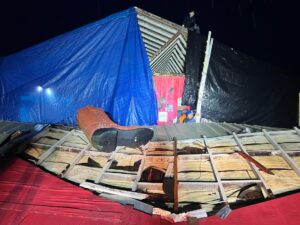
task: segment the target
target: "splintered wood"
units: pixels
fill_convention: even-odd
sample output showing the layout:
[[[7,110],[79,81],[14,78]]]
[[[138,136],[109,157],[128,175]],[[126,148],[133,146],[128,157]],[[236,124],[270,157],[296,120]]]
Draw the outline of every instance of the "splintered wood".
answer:
[[[300,167],[300,137],[296,130],[288,130],[286,131],[275,131],[267,133],[272,137],[271,142],[263,132],[237,135],[238,141],[232,135],[228,136],[207,139],[206,146],[203,138],[179,141],[177,147],[178,183],[178,199],[181,206],[196,203],[208,212],[214,210],[215,206],[222,203],[224,199],[219,192],[222,184],[228,203],[233,203],[266,197],[262,192],[262,185],[274,194],[280,194],[300,188],[300,178],[295,172],[291,163],[286,157],[293,161],[297,167]],[[67,135],[70,131],[50,128],[45,134],[29,146],[25,152],[25,156],[31,161],[38,162],[41,156],[50,153],[47,157],[40,161],[40,166],[64,178],[77,183],[82,183],[86,181],[98,183],[116,189],[123,189],[162,196],[167,195],[168,187],[165,180],[173,178],[173,142],[150,142],[143,148],[130,148],[119,146],[114,153],[99,152],[89,145],[88,141],[81,131],[73,130],[71,135]],[[238,152],[243,150],[265,167],[274,173],[274,176],[258,170],[254,171],[253,165],[241,156]],[[288,154],[282,158],[281,148]],[[172,200],[165,198],[166,203],[172,204]],[[157,201],[162,201],[160,196]],[[209,155],[206,148],[209,148]],[[214,168],[211,161],[214,161]],[[219,176],[217,180],[216,173]]]

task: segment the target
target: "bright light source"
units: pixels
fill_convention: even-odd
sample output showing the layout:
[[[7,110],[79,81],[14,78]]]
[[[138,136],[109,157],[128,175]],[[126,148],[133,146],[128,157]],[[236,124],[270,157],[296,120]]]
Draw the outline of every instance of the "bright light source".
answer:
[[[38,85],[37,90],[38,92],[42,92],[43,91],[43,87],[39,86]]]
[[[47,88],[46,91],[46,92],[48,95],[52,95],[52,89],[51,88]]]

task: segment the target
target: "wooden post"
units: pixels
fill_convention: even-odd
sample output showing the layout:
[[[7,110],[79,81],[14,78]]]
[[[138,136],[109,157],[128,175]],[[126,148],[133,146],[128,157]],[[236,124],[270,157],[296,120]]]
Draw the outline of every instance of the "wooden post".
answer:
[[[173,208],[176,213],[178,210],[178,175],[177,154],[177,138],[175,137],[173,138],[174,144],[173,146],[174,150],[174,155],[173,170],[174,184],[173,189],[174,187],[174,203]]]

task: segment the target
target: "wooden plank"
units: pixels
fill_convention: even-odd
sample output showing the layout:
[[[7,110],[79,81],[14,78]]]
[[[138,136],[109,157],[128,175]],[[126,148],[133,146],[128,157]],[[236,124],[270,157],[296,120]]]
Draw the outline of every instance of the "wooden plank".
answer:
[[[63,178],[65,178],[79,161],[81,160],[84,155],[84,154],[90,147],[90,145],[89,145],[79,153],[77,155],[69,165],[69,167],[62,173],[59,175]]]
[[[153,206],[140,201],[135,199],[118,195],[112,194],[103,193],[99,195],[112,201],[120,202],[123,205],[133,205],[133,208],[146,213],[151,214],[153,213]]]
[[[74,150],[78,152],[82,151],[85,148],[79,148],[66,146],[58,145],[59,146],[55,146],[61,151],[72,151]],[[93,154],[95,156],[104,156],[106,157],[111,155],[111,153],[95,151],[90,149],[89,154]],[[38,143],[34,142],[36,143],[30,143],[31,146],[40,147],[50,148],[53,145],[45,144]]]
[[[256,176],[260,178],[258,169],[260,169],[265,172],[271,174],[273,174],[269,170],[249,155],[245,148],[240,141],[237,135],[233,132],[233,135],[234,139],[239,147],[241,152],[242,152],[241,156],[245,158],[253,170],[255,172]]]
[[[97,184],[92,183],[88,182],[84,182],[79,185],[82,187],[91,190],[101,193],[105,193],[114,194],[122,196],[136,199],[141,200],[147,199],[149,196],[150,195],[146,194],[134,192],[127,191],[110,188]]]
[[[132,189],[132,191],[136,191],[138,187],[138,181],[139,183],[143,170],[144,172],[145,159],[147,152],[145,149],[143,152],[143,156],[141,160],[141,163],[138,170],[135,181],[134,182]]]
[[[299,167],[292,159],[281,147],[278,143],[276,143],[269,133],[265,130],[263,130],[263,132],[268,141],[273,145],[276,150],[280,151],[281,155],[292,169],[294,170],[296,174],[300,177],[300,169]]]
[[[158,183],[142,182],[138,182],[138,186],[137,190],[142,191],[146,193],[153,193],[164,194],[163,188],[163,184],[162,183]]]
[[[174,166],[173,162],[170,162],[168,165],[167,169],[166,170],[165,177],[173,177],[173,172],[174,168],[173,170]]]
[[[222,183],[219,175],[218,170],[216,166],[210,150],[210,149],[207,144],[207,139],[205,135],[204,137],[204,142],[207,150],[210,157],[210,161],[213,169],[214,174],[218,184],[218,188],[222,199],[225,203],[226,202],[228,201],[227,198],[224,187]]]
[[[115,157],[119,150],[120,149],[116,149],[111,155],[109,159],[103,168],[101,172],[97,178],[96,177],[95,183],[100,183],[102,179],[104,174],[110,167]]]
[[[257,179],[252,179],[254,180],[249,179],[251,180],[222,180],[221,182],[223,185],[228,184],[242,184],[257,183],[262,183],[262,181]]]
[[[234,180],[238,180],[255,179],[257,178],[253,172],[247,161],[237,153],[233,153],[235,154],[229,154],[213,155],[212,157],[217,168],[220,179],[225,180],[229,180],[227,179]]]
[[[38,162],[35,164],[39,165],[48,157],[56,150],[57,146],[62,144],[67,137],[73,134],[74,130],[71,131],[64,136],[57,142],[55,143],[57,144],[52,145],[46,152],[42,154],[40,158],[39,156]]]
[[[209,189],[214,188],[218,189],[218,183],[216,182],[192,182],[189,181],[185,182],[179,182],[179,188],[182,189],[180,188],[184,189],[188,189],[192,191],[198,190],[203,188],[206,189],[206,188]]]
[[[273,194],[270,187],[269,186],[266,181],[260,173],[258,169],[255,164],[249,162],[249,163],[255,174],[259,179],[262,183],[260,186],[262,190],[262,193],[266,196],[273,197]],[[246,149],[244,145],[241,142],[238,137],[234,132],[233,135],[233,136],[239,147],[240,147],[241,151],[246,152],[244,153],[249,154]]]
[[[57,145],[56,148],[61,150],[64,151],[68,151],[72,150],[79,151],[83,150],[83,148],[70,147],[68,146]],[[44,144],[35,142],[30,144],[33,146],[40,147],[52,148],[50,147],[54,146],[49,144]]]

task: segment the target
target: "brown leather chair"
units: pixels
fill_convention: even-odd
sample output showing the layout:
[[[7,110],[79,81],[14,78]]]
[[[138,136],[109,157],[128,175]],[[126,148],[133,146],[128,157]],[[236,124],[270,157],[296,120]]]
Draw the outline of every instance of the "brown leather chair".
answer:
[[[88,106],[80,109],[77,116],[78,124],[89,140],[90,142],[96,149],[107,152],[115,151],[116,146],[124,146],[134,148],[136,148],[146,144],[152,139],[153,135],[153,130],[151,129],[139,126],[122,126],[118,125],[112,121],[102,109],[90,106]]]

